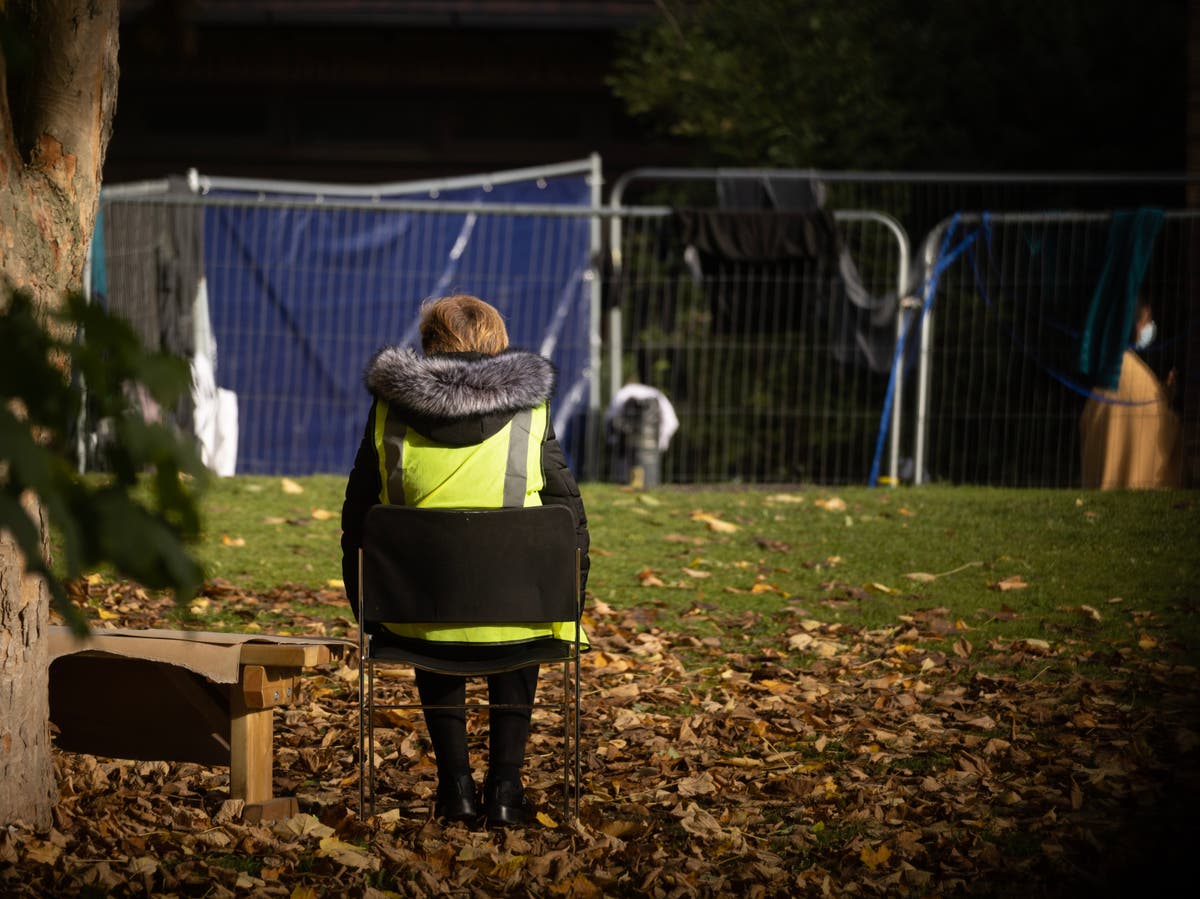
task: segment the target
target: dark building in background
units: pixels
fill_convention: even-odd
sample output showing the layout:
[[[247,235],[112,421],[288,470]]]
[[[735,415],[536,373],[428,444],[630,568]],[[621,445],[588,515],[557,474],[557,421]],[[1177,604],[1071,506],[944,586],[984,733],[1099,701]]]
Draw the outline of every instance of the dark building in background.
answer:
[[[598,151],[609,183],[621,172],[642,165],[688,164],[685,149],[656,138],[630,117],[605,84],[619,32],[655,14],[654,0],[547,2],[500,0],[128,0],[122,3],[119,104],[103,177],[108,184],[180,174],[193,166],[207,175],[349,182],[378,182],[447,177],[580,159]]]

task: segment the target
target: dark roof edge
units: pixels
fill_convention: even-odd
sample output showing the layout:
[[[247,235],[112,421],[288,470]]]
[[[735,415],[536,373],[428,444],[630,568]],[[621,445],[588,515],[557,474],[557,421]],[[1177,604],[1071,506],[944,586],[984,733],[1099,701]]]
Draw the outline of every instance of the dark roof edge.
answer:
[[[531,0],[370,0],[365,2],[325,0],[197,0],[185,15],[186,20],[198,24],[332,26],[394,25],[425,28],[588,30],[615,30],[643,23],[657,13],[653,0],[542,2]],[[132,22],[153,11],[154,0],[121,0],[121,17]]]

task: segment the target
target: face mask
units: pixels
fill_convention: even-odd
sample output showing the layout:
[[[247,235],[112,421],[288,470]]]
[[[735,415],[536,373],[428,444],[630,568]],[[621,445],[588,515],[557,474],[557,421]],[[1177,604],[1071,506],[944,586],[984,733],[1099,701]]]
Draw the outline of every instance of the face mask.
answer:
[[[1137,349],[1143,349],[1154,341],[1156,334],[1156,325],[1154,321],[1151,321],[1140,328],[1135,345]]]

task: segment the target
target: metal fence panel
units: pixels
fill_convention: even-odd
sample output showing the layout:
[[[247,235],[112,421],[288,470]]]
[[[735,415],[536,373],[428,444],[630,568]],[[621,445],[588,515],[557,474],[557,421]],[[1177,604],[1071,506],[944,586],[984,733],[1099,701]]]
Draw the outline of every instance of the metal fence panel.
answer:
[[[662,389],[675,408],[680,424],[663,460],[663,479],[678,482],[780,482],[863,483],[867,478],[877,446],[895,329],[896,304],[907,275],[908,249],[903,231],[887,217],[873,212],[836,211],[837,232],[849,255],[724,264],[700,260],[672,234],[672,215],[623,209],[619,234],[619,270],[614,271],[616,304],[609,340],[619,339],[621,351],[609,363],[611,384],[634,380]],[[856,307],[849,296],[843,263],[848,260],[871,310]]]
[[[1104,265],[1114,266],[1109,239],[1113,218],[1109,213],[1050,213],[968,214],[943,223],[929,234],[923,249],[927,271],[935,271],[941,258],[947,266],[937,274],[923,331],[920,377],[911,380],[916,417],[908,436],[914,449],[912,477],[916,484],[933,481],[1015,487],[1069,487],[1081,484],[1080,418],[1093,384],[1078,369],[1083,312],[1092,300]],[[1172,369],[1183,379],[1189,340],[1195,340],[1190,251],[1196,244],[1200,213],[1167,212],[1156,237],[1139,294],[1152,305],[1160,337],[1140,354],[1162,380]]]
[[[600,408],[631,378],[664,390],[681,422],[661,466],[663,481],[862,483],[880,479],[1069,487],[1079,482],[1078,417],[1087,392],[1068,385],[1060,321],[1047,314],[1062,296],[1086,293],[1112,208],[1183,206],[1190,179],[1160,176],[1011,176],[744,170],[637,170],[616,182],[608,208],[599,206],[598,159],[592,159],[591,207],[480,207],[478,203],[300,202],[274,195],[253,200],[163,198],[168,182],[109,193],[103,200],[109,281],[128,296],[163,297],[186,272],[186,241],[163,241],[195,207],[208,210],[204,240],[228,245],[209,275],[223,386],[233,378],[249,403],[242,416],[248,470],[288,473],[314,469],[296,459],[277,462],[271,444],[321,453],[320,470],[344,471],[359,427],[362,364],[376,344],[410,338],[416,301],[449,290],[476,292],[503,307],[519,342],[551,354],[569,375],[555,407],[580,411],[565,425],[574,463],[587,478],[608,475],[621,467],[595,425]],[[848,256],[790,259],[766,265],[714,265],[679,243],[671,221],[682,208],[729,207],[787,211],[806,206],[832,212]],[[1148,353],[1157,370],[1178,369],[1195,426],[1197,340],[1190,300],[1197,230],[1189,213],[1169,213],[1145,278],[1163,337]],[[933,318],[908,337],[902,357],[883,364],[906,320],[895,311],[921,306],[922,262],[932,265],[947,216],[961,209],[991,209],[987,252],[962,256],[940,275]],[[130,316],[152,344],[181,324],[144,305]],[[332,233],[349,229],[363,237],[336,257],[322,250]],[[270,288],[233,301],[231,284],[257,278]],[[908,234],[936,248],[929,259],[909,259]],[[609,234],[610,269],[601,272],[600,235]],[[273,204],[290,218],[289,230],[263,211]],[[673,205],[624,206],[633,192],[642,200]],[[285,338],[297,353],[281,355],[273,346]],[[320,298],[337,294],[355,299],[322,305]],[[280,295],[307,297],[301,305],[278,302]],[[1028,213],[1053,208],[1074,208],[1071,214]],[[455,254],[464,241],[473,247],[469,259]]]

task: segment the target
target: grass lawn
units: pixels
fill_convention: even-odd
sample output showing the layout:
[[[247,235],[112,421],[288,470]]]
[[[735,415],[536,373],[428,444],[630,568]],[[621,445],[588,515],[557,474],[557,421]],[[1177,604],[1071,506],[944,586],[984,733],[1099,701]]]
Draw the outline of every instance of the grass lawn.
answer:
[[[591,595],[618,609],[641,609],[675,628],[739,642],[753,640],[754,633],[720,626],[743,613],[764,613],[799,603],[813,619],[872,627],[897,624],[903,616],[935,612],[972,640],[1069,638],[1106,642],[1150,632],[1175,644],[1193,664],[1200,649],[1200,494],[1193,492],[1115,492],[993,489],[968,487],[697,489],[672,486],[639,493],[611,485],[583,485],[592,539]],[[206,528],[198,553],[210,575],[251,591],[290,584],[314,590],[340,584],[339,518],[345,480],[330,475],[296,479],[240,477],[216,481],[205,496]],[[206,626],[221,627],[221,609],[208,610]],[[344,614],[345,608],[334,604],[329,614]]]

